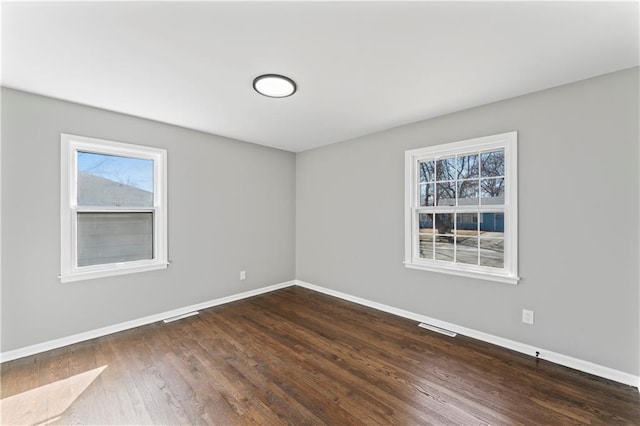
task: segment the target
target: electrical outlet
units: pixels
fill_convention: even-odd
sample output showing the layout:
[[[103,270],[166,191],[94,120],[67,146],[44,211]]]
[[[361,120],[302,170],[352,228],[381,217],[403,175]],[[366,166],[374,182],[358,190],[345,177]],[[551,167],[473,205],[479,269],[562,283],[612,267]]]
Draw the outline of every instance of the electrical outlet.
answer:
[[[524,323],[533,325],[534,323],[534,311],[530,310],[523,309],[522,312],[522,322]]]
[[[246,278],[246,271],[242,270],[244,271],[240,271],[240,280],[245,280]]]

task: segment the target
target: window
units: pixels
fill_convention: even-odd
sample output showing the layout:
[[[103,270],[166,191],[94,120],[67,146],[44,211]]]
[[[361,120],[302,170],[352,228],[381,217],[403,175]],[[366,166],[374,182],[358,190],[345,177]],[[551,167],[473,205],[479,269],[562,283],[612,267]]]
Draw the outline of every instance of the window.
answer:
[[[519,279],[517,273],[517,132],[501,134],[413,150],[405,151],[405,172],[406,186],[405,209],[405,267],[440,272],[516,284]]]
[[[167,268],[166,172],[166,150],[78,136],[61,134],[61,281],[66,282]]]

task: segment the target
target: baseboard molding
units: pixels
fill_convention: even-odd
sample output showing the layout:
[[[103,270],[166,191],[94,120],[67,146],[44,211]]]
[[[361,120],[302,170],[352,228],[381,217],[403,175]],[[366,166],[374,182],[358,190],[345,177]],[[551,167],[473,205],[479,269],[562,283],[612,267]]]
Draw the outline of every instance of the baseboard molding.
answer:
[[[583,360],[490,334],[383,304],[298,280],[293,280],[192,305],[109,326],[49,341],[5,352],[0,353],[0,363],[17,359],[55,349],[99,337],[145,325],[198,310],[204,309],[236,301],[277,290],[295,285],[372,308],[416,321],[431,324],[473,338],[525,354],[533,356],[538,352],[540,358],[558,364],[601,377],[632,386],[637,387],[640,391],[640,377]]]
[[[302,281],[296,280],[295,285],[379,310],[413,320],[434,325],[463,335],[535,357],[537,351],[539,358],[574,369],[635,387],[640,390],[640,377],[604,366],[522,343],[433,318],[358,297]]]
[[[0,362],[5,362],[44,352],[99,337],[145,325],[191,312],[216,306],[247,298],[280,289],[295,285],[295,280],[286,282],[240,293],[180,308],[152,315],[97,329],[49,341],[25,347],[1,353],[0,354]]]

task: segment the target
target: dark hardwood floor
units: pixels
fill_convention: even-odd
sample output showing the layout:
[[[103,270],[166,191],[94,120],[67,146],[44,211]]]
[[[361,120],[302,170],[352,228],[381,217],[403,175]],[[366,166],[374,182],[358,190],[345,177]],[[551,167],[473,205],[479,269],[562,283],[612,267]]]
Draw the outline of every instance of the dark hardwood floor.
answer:
[[[640,397],[639,390],[461,336],[451,338],[419,328],[415,322],[297,287],[293,287],[202,311],[198,315],[167,324],[157,323],[2,364],[2,424],[52,423],[57,424],[238,424],[291,425],[324,424],[339,425],[362,424],[416,425],[421,424],[491,425],[640,424]]]

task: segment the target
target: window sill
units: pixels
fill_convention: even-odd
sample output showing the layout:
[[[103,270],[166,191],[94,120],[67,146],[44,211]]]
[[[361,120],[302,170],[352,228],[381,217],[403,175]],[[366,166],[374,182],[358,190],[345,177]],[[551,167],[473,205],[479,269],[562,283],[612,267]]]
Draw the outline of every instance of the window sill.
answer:
[[[515,285],[517,285],[520,279],[518,276],[514,276],[501,274],[494,274],[485,272],[466,270],[421,264],[407,262],[403,262],[406,268],[441,273],[485,280]]]
[[[143,265],[114,267],[107,269],[89,271],[85,271],[66,274],[59,276],[62,283],[79,281],[93,279],[136,273],[162,269],[166,269],[168,267],[168,263],[158,263]]]

